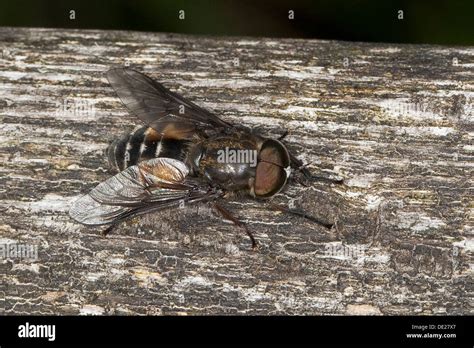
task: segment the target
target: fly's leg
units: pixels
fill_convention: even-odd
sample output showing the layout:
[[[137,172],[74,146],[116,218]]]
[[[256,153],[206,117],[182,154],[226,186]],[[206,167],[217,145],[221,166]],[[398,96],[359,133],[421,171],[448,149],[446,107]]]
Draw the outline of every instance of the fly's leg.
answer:
[[[294,215],[299,216],[305,218],[322,226],[330,230],[333,226],[333,224],[323,221],[309,214],[300,208],[294,208],[284,207],[273,203],[269,203],[272,210],[276,210],[281,211],[285,213]]]
[[[282,141],[285,137],[286,139],[286,137],[289,133],[288,129],[285,129],[285,130],[282,135],[277,139],[280,141]]]
[[[328,176],[322,175],[314,175],[305,167],[308,165],[304,165],[302,161],[297,158],[291,151],[288,151],[290,158],[290,163],[291,167],[303,175],[305,179],[331,183],[338,184],[343,184],[343,179],[334,179]],[[283,142],[289,133],[288,129],[285,129],[282,135],[278,137],[278,140]],[[296,181],[304,186],[308,186],[308,184],[304,182],[300,177],[296,177]]]
[[[304,165],[302,161],[297,158],[290,152],[289,152],[291,164],[291,167],[301,173],[306,179],[311,180],[330,183],[337,184],[343,184],[343,179],[334,179],[328,176],[322,175],[315,175],[310,172],[306,167],[308,165]],[[308,186],[302,179],[297,177],[296,181],[304,186]]]
[[[108,228],[107,228],[100,233],[104,236],[106,236],[110,233],[117,228],[118,224],[116,223],[111,224]]]
[[[232,213],[221,205],[217,203],[214,203],[214,208],[226,219],[231,221],[237,226],[243,228],[249,237],[251,241],[252,245],[252,249],[256,249],[257,247],[257,243],[253,235],[246,225],[235,217],[234,217]]]

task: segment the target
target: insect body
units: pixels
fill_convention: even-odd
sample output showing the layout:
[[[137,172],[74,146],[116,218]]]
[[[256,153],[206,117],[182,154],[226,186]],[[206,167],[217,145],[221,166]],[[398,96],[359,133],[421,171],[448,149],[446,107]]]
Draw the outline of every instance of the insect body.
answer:
[[[110,163],[119,173],[98,185],[92,191],[75,202],[70,209],[70,216],[78,222],[88,225],[114,225],[132,217],[150,212],[178,206],[183,203],[215,202],[215,207],[224,217],[245,228],[252,241],[252,245],[256,247],[256,242],[247,227],[233,217],[231,213],[219,204],[218,200],[236,193],[243,193],[258,199],[270,198],[283,189],[291,172],[290,167],[297,168],[308,174],[301,164],[287,149],[281,141],[263,136],[247,127],[232,125],[168,89],[147,76],[132,69],[112,69],[107,74],[108,80],[130,112],[147,124],[116,140],[107,150]],[[303,212],[286,209],[284,211],[307,217]]]

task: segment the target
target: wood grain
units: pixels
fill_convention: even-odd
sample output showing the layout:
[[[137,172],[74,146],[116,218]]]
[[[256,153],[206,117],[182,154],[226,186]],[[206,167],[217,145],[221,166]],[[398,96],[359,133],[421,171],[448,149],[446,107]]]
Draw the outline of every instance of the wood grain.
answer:
[[[310,40],[207,37],[112,31],[0,28],[0,157],[0,245],[28,244],[38,246],[38,259],[0,258],[2,311],[7,314],[402,314],[473,314],[473,158],[474,48],[376,44]],[[330,231],[296,217],[289,217],[250,199],[224,204],[252,228],[262,248],[252,253],[246,233],[214,214],[208,206],[191,207],[144,217],[123,225],[113,234],[103,238],[100,229],[75,224],[66,214],[72,201],[111,175],[104,153],[108,143],[140,122],[128,115],[104,77],[107,69],[118,66],[133,66],[231,122],[248,124],[276,137],[288,128],[288,144],[315,174],[321,171],[345,178],[345,185],[315,183],[307,188],[292,181],[274,202],[299,205],[317,216],[337,223]]]

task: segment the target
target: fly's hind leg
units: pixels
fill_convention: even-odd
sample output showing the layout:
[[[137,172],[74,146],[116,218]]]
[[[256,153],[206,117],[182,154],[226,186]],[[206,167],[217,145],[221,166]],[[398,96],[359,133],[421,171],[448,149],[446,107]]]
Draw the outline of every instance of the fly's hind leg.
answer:
[[[257,243],[253,235],[246,225],[235,217],[233,215],[229,210],[225,208],[221,205],[219,203],[215,202],[214,204],[214,208],[226,219],[231,221],[237,226],[243,228],[249,237],[251,241],[252,245],[252,249],[256,249],[257,247]]]

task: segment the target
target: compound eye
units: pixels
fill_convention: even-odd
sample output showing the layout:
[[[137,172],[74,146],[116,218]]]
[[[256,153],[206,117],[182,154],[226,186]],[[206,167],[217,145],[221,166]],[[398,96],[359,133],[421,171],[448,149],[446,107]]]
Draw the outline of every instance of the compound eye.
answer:
[[[285,169],[288,167],[290,162],[288,153],[285,147],[279,142],[275,140],[267,140],[263,145],[259,155],[259,161],[256,170],[256,174],[254,186],[255,195],[261,197],[271,197],[280,191],[286,183],[287,179],[287,173]]]
[[[279,192],[281,188],[285,185],[286,181],[286,172],[280,167],[264,162],[258,163],[256,174],[256,178],[254,186],[255,190],[255,195],[262,197],[270,197]]]

